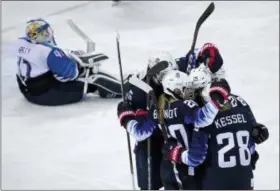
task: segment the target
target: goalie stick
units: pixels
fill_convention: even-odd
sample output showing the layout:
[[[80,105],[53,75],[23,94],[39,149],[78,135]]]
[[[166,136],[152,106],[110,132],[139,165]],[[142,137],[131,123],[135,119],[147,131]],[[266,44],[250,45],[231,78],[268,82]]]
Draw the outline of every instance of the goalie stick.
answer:
[[[68,19],[67,22],[68,24],[75,33],[79,36],[86,42],[87,46],[87,52],[91,52],[95,51],[95,42],[91,39],[76,25],[72,19]]]
[[[73,20],[69,19],[67,22],[71,29],[86,42],[86,49],[87,53],[89,53],[95,51],[95,44],[92,39],[91,39],[76,25]],[[85,80],[84,82],[83,95],[83,99],[87,98],[86,97],[88,86],[88,80],[89,76],[90,68],[86,68]]]

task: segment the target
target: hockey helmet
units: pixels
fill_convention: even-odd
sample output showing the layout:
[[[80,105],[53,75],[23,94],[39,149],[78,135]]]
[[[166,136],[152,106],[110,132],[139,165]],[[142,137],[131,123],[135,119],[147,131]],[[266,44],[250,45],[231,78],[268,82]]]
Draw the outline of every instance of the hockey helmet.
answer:
[[[157,64],[157,63],[162,62],[166,62],[168,63],[168,67],[165,69],[156,74],[153,78],[154,82],[158,84],[160,83],[164,75],[167,71],[173,70],[177,70],[178,68],[178,66],[176,62],[173,58],[171,54],[167,52],[158,52],[149,57],[148,64],[148,70]]]
[[[54,38],[53,31],[49,24],[45,20],[41,19],[35,19],[27,22],[27,25],[25,30],[26,36],[27,38],[33,42],[38,43],[45,43],[49,44],[56,45]]]

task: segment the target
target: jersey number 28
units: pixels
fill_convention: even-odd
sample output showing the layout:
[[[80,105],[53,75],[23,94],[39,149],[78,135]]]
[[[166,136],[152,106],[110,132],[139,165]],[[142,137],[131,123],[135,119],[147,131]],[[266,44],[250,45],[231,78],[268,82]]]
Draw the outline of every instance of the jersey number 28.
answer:
[[[228,161],[225,161],[225,154],[236,146],[234,136],[236,136],[237,144],[239,152],[240,161],[240,165],[243,166],[247,166],[250,164],[251,160],[251,155],[250,151],[248,147],[249,141],[249,132],[247,131],[239,131],[235,133],[235,134],[231,132],[222,133],[217,135],[216,137],[217,143],[218,144],[220,145],[224,143],[224,140],[227,140],[228,144],[222,148],[218,151],[218,163],[219,167],[224,168],[229,168],[233,167],[237,165],[236,156],[230,156]]]

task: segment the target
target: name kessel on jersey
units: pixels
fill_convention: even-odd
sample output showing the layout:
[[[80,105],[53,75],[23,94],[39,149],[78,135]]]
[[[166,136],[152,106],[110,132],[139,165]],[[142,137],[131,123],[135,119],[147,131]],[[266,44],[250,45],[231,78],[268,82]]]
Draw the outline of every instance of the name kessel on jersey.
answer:
[[[247,123],[247,122],[243,114],[235,114],[231,115],[223,117],[220,118],[215,120],[214,122],[217,129],[220,128],[225,127],[229,125],[234,124]]]

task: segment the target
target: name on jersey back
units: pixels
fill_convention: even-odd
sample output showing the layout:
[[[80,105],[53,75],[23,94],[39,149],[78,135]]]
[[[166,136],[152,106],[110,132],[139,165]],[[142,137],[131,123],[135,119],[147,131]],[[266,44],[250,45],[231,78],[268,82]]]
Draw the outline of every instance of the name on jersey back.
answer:
[[[23,46],[20,46],[18,50],[19,54],[29,54],[30,50],[31,49]]]
[[[220,128],[225,127],[232,124],[247,123],[247,122],[243,114],[232,114],[234,115],[224,116],[226,117],[221,117],[215,120],[215,124],[216,128]]]
[[[177,117],[177,108],[173,108],[175,109],[171,109],[163,110],[165,120],[166,119],[174,119],[172,118]],[[154,119],[157,119],[158,118],[158,114],[157,110],[154,110],[153,115]]]

